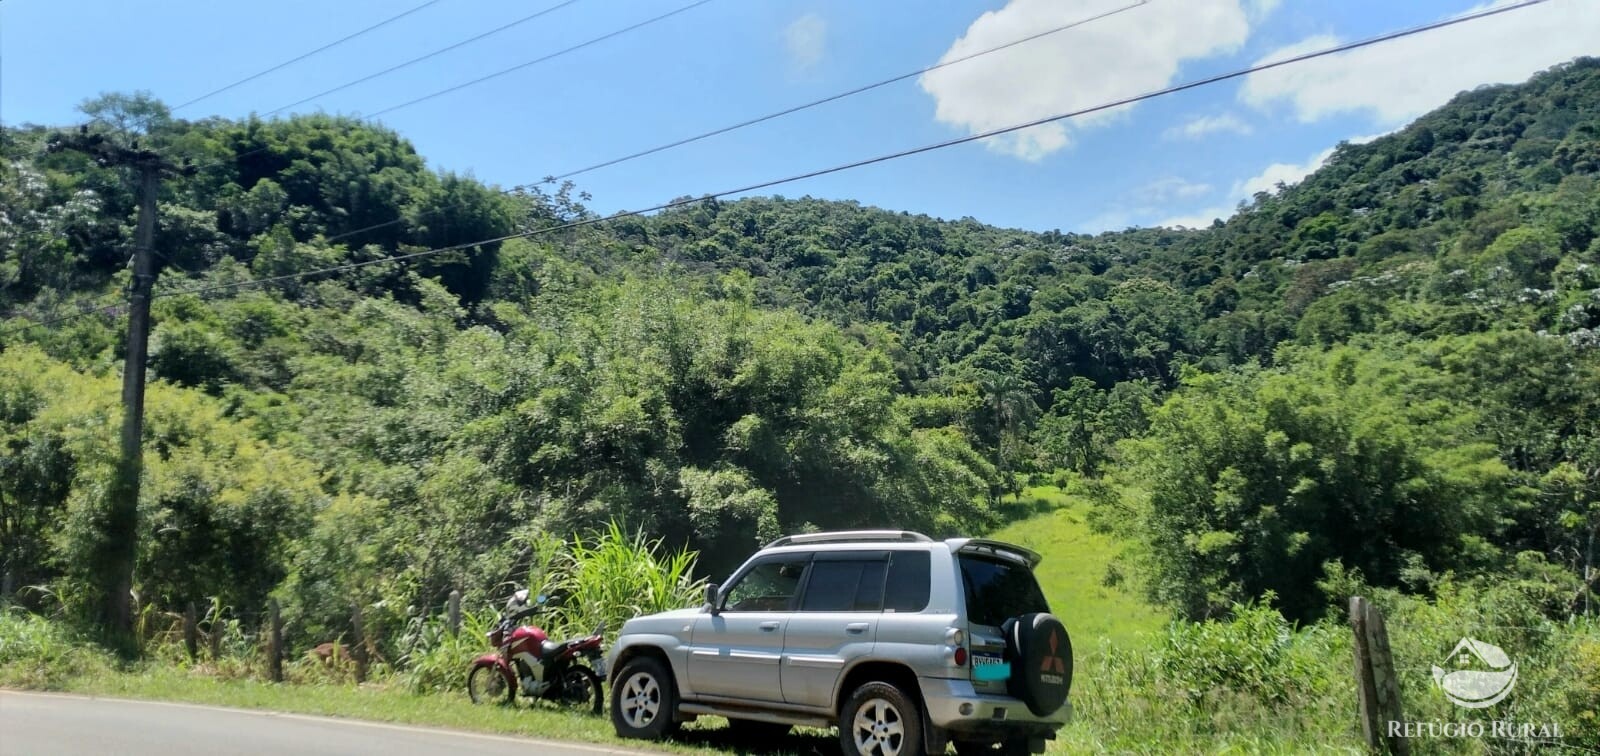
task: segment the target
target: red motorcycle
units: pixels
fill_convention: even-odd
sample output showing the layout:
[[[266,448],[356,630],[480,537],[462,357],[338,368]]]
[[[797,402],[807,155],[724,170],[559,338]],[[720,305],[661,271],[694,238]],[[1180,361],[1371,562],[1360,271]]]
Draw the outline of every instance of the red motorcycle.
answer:
[[[532,625],[518,625],[519,621],[545,610],[548,598],[540,594],[530,606],[528,590],[519,590],[510,599],[493,630],[486,635],[497,651],[474,659],[468,674],[468,692],[474,704],[503,699],[506,704],[515,704],[517,692],[529,698],[550,700],[563,705],[586,707],[598,715],[603,705],[602,681],[605,671],[601,648],[604,623],[590,636],[558,642],[549,640],[544,630]]]

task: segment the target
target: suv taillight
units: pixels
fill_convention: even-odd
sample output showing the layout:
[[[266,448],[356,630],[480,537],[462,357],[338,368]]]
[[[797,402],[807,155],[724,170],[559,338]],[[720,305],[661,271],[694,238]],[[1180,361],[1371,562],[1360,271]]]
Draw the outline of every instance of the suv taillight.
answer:
[[[949,662],[955,667],[965,667],[968,660],[968,650],[964,647],[965,633],[959,628],[950,628],[946,634],[946,645],[952,648]]]

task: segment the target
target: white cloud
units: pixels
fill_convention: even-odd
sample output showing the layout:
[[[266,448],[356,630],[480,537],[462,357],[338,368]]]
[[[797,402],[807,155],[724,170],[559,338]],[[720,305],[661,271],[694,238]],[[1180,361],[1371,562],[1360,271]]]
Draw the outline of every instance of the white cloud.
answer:
[[[1442,105],[1458,92],[1485,84],[1518,82],[1549,66],[1600,50],[1600,15],[1592,0],[1553,0],[1547,3],[1343,53],[1297,63],[1250,75],[1239,91],[1239,100],[1259,108],[1286,103],[1301,122],[1311,122],[1340,113],[1367,112],[1379,124],[1396,125]],[[1337,39],[1322,34],[1265,55],[1263,62],[1336,45]]]
[[[1296,184],[1318,168],[1333,154],[1334,148],[1329,148],[1318,153],[1303,163],[1275,163],[1270,165],[1260,173],[1235,185],[1233,194],[1242,199],[1253,197],[1255,193],[1263,191],[1274,194],[1278,183],[1289,185]]]
[[[1355,145],[1363,145],[1371,142],[1393,133],[1399,128],[1386,131],[1365,135],[1349,137],[1345,141]]]
[[[1193,199],[1211,193],[1214,188],[1209,184],[1189,181],[1178,177],[1164,177],[1141,187],[1134,192],[1134,196],[1141,201],[1153,203],[1161,203],[1176,200]]]
[[[1234,214],[1236,207],[1227,205],[1220,205],[1190,214],[1170,217],[1151,225],[1156,227],[1201,229],[1210,227],[1215,219],[1221,219],[1225,220]]]
[[[813,67],[822,60],[826,48],[827,34],[827,22],[819,15],[813,12],[801,16],[787,26],[784,32],[785,45],[791,60],[796,66],[803,69]]]
[[[1151,0],[1148,5],[1091,22],[1082,26],[923,75],[918,83],[936,102],[936,120],[975,133],[1066,112],[1157,89],[1170,84],[1184,61],[1238,51],[1250,31],[1242,0]],[[941,60],[954,59],[1117,8],[1124,0],[1086,0],[1078,3],[1059,0],[1011,0],[1002,9],[983,13],[947,51]],[[988,148],[1034,162],[1071,144],[1071,131],[1107,125],[1128,109],[1122,108],[1040,126],[987,140]]]
[[[1252,19],[1259,19],[1269,14],[1280,5],[1280,0],[1250,0],[1248,3],[1248,9]]]
[[[1277,184],[1291,185],[1296,184],[1322,166],[1334,152],[1334,148],[1329,148],[1309,157],[1304,163],[1275,163],[1268,166],[1255,176],[1235,182],[1228,193],[1234,201],[1248,201],[1258,192],[1277,193]],[[1237,205],[1218,205],[1195,212],[1169,217],[1152,225],[1163,227],[1207,228],[1217,218],[1226,219],[1234,214]],[[1358,139],[1371,140],[1377,136],[1345,140],[1354,142]]]
[[[1081,223],[1078,227],[1089,234],[1143,225],[1138,221],[1170,213],[1169,205],[1182,204],[1214,193],[1215,189],[1211,184],[1193,181],[1174,176],[1166,176],[1133,189],[1111,204],[1100,214]]]
[[[1247,123],[1231,113],[1224,113],[1219,115],[1194,117],[1182,124],[1169,128],[1164,132],[1163,137],[1169,140],[1185,139],[1190,140],[1198,140],[1215,133],[1230,133],[1245,135],[1253,134],[1253,128]]]

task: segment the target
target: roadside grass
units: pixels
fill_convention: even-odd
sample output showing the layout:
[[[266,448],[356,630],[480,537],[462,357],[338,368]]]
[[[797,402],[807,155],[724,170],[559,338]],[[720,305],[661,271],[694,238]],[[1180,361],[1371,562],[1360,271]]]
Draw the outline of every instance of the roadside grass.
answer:
[[[1349,629],[1336,613],[1312,625],[1294,626],[1264,603],[1236,605],[1228,617],[1206,622],[1171,621],[1138,597],[1138,586],[1103,579],[1123,550],[1116,540],[1095,532],[1085,522],[1088,504],[1059,488],[1030,488],[1016,506],[1035,513],[992,535],[1037,549],[1047,557],[1039,569],[1044,590],[1075,636],[1074,722],[1059,732],[1050,753],[1263,753],[1353,753],[1362,751]],[[219,636],[221,660],[190,662],[175,632],[152,625],[139,662],[119,663],[66,622],[0,606],[0,687],[191,703],[436,727],[669,753],[814,754],[838,754],[834,733],[812,730],[753,742],[739,739],[716,717],[690,724],[675,740],[659,744],[617,739],[607,717],[564,711],[548,705],[476,706],[467,700],[461,675],[477,652],[482,619],[471,615],[461,639],[420,641],[392,667],[378,663],[368,684],[354,685],[347,666],[327,665],[303,656],[285,660],[286,684],[267,683],[262,641],[232,621]],[[1430,722],[1492,717],[1563,724],[1563,747],[1600,750],[1600,618],[1548,619],[1542,590],[1515,582],[1462,583],[1444,579],[1429,599],[1353,584],[1338,595],[1366,595],[1386,610],[1408,718]],[[1428,668],[1466,632],[1481,633],[1516,659],[1521,669],[1515,699],[1481,715],[1460,711],[1435,690]],[[1449,738],[1418,743],[1419,752],[1471,754],[1527,752],[1535,745]]]
[[[1125,547],[1111,536],[1093,531],[1085,520],[1090,503],[1058,487],[1049,485],[1026,488],[1014,501],[1019,509],[1037,513],[991,533],[988,537],[1031,548],[1045,557],[1035,573],[1050,605],[1072,635],[1079,656],[1097,651],[1104,644],[1118,647],[1147,644],[1163,631],[1170,620],[1168,613],[1142,599],[1127,567],[1117,565]]]

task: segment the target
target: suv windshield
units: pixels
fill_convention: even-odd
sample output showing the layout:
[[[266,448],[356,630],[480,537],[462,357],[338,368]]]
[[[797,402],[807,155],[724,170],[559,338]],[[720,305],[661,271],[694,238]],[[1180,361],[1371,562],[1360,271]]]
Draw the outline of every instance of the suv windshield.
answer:
[[[1049,611],[1047,603],[1030,569],[1025,565],[1002,560],[964,554],[957,557],[960,564],[970,624],[998,627],[1007,619],[1029,613]]]

